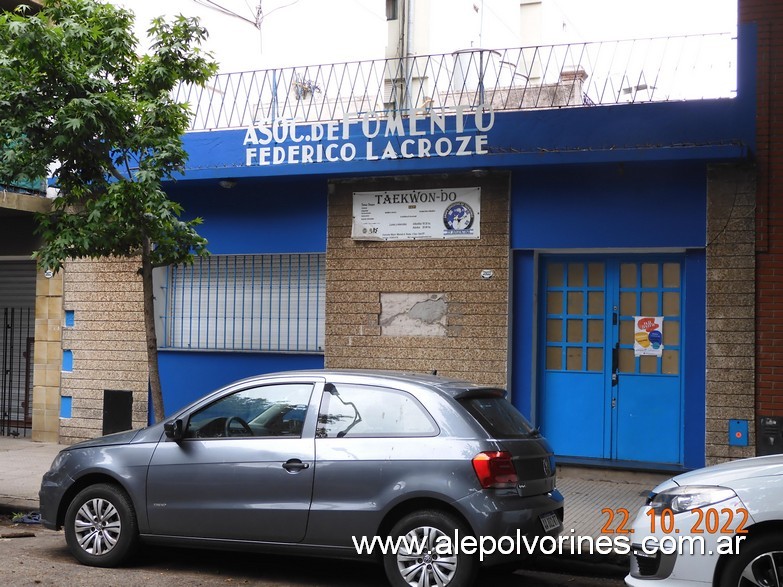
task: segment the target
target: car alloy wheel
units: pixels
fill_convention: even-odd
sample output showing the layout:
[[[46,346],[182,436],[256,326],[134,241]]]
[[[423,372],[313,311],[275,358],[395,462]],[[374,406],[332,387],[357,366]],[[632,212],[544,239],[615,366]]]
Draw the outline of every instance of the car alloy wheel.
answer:
[[[439,553],[437,547],[444,540],[451,540],[445,533],[434,527],[416,527],[406,534],[404,543],[407,547],[400,550],[397,555],[397,566],[401,576],[410,585],[435,585],[440,587],[449,585],[456,573],[458,562],[456,553]]]
[[[461,587],[473,584],[473,579],[477,568],[475,558],[459,551],[453,543],[455,535],[464,536],[469,534],[465,526],[452,515],[438,511],[423,511],[410,514],[401,519],[393,528],[390,535],[398,548],[396,552],[388,552],[384,557],[384,565],[389,582],[396,587]]]
[[[65,527],[66,541],[73,555],[82,563],[93,566],[110,567],[122,563],[135,548],[138,538],[137,520],[129,498],[119,487],[107,484],[99,484],[85,488],[79,493],[69,505],[65,518]]]
[[[778,534],[762,534],[748,538],[740,544],[739,552],[729,557],[721,575],[720,587],[783,587],[783,540]]]
[[[738,587],[783,587],[783,552],[778,551],[776,552],[766,552],[756,557],[747,564],[740,577]]]

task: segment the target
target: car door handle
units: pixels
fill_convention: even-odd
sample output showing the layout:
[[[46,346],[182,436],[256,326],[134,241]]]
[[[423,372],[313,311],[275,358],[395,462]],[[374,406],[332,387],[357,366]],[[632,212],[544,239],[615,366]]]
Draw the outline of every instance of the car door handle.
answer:
[[[290,459],[281,466],[289,472],[298,472],[305,469],[309,468],[309,463],[304,463],[298,459]]]

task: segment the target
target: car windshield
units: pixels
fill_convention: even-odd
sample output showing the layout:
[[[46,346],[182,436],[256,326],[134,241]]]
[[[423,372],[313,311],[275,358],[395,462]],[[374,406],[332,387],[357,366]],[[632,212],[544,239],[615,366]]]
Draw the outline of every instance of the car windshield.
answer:
[[[538,429],[534,428],[522,414],[504,398],[496,396],[489,397],[475,397],[465,398],[458,400],[465,408],[492,437],[499,438],[526,438],[539,435]]]

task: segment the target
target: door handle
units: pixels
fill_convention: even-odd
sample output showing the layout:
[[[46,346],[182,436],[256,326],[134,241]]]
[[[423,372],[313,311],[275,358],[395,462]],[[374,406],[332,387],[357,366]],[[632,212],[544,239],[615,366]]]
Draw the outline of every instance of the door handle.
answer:
[[[281,466],[286,470],[291,473],[298,472],[309,468],[309,463],[304,463],[298,459],[290,459]]]
[[[617,342],[612,350],[612,369],[611,376],[612,386],[618,385],[619,358],[619,342]]]

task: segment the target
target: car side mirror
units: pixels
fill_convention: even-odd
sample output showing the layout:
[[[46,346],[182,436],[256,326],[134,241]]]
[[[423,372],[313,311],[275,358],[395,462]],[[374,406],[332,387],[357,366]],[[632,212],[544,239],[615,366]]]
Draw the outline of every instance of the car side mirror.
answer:
[[[182,439],[184,435],[183,430],[183,422],[180,418],[175,420],[169,421],[164,424],[164,431],[166,436],[174,441],[178,441]]]

